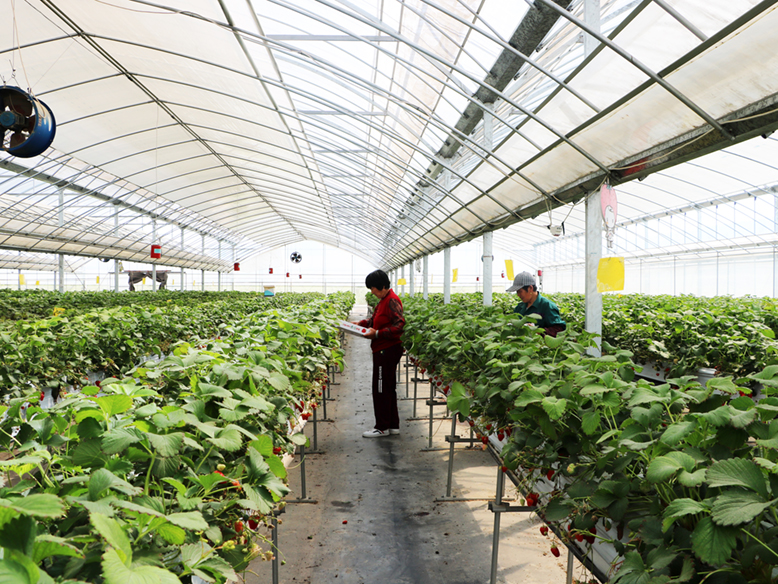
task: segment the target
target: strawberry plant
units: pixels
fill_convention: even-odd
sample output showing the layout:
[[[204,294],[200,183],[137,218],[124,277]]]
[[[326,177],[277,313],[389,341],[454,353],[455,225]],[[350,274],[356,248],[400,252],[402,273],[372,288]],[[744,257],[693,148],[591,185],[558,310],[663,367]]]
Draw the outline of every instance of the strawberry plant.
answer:
[[[525,477],[528,506],[535,506],[545,521],[557,525],[567,544],[579,546],[584,552],[603,542],[617,551],[613,581],[622,584],[638,584],[646,582],[772,583],[778,573],[778,518],[775,504],[778,499],[778,396],[778,364],[739,378],[716,377],[703,388],[693,376],[674,376],[659,385],[635,377],[631,352],[603,344],[610,353],[594,359],[584,352],[592,337],[572,328],[555,338],[538,335],[531,322],[495,307],[438,303],[406,298],[405,346],[421,365],[452,383],[447,406],[463,418],[468,417],[483,434],[505,428],[501,464]],[[757,402],[738,393],[754,382],[764,386],[762,399]]]
[[[238,574],[260,551],[255,538],[267,538],[263,531],[269,513],[284,504],[286,470],[280,456],[306,441],[305,435],[288,432],[297,422],[295,405],[318,394],[328,365],[342,366],[342,354],[338,346],[337,322],[346,315],[353,301],[353,294],[304,306],[252,314],[221,329],[221,338],[181,340],[171,344],[168,357],[130,369],[128,377],[105,379],[100,387],[87,385],[61,399],[50,409],[40,409],[36,389],[10,399],[0,408],[4,417],[0,425],[0,442],[5,449],[0,466],[12,479],[0,492],[0,539],[4,560],[0,565],[0,580],[21,584],[58,581],[103,582],[107,584],[148,581],[174,584],[191,575],[219,583],[238,581]]]

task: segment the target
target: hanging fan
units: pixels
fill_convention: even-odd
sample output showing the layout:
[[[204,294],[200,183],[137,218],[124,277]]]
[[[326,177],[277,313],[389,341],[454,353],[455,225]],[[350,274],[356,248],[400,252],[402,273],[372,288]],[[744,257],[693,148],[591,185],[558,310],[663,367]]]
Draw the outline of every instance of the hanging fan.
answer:
[[[25,158],[33,157],[43,153],[51,144],[55,135],[56,125],[53,113],[48,106],[41,101],[17,87],[9,86],[3,86],[0,90],[0,103],[2,107],[0,114],[0,130],[2,130],[2,149],[14,156]]]
[[[295,263],[300,263],[302,259],[302,255],[301,254],[297,252],[293,252],[290,256],[290,260]]]

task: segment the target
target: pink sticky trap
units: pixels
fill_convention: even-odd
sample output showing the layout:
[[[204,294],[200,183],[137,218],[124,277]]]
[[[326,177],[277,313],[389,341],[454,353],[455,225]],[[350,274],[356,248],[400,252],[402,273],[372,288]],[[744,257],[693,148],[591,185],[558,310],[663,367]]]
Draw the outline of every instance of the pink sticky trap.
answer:
[[[604,223],[609,227],[614,227],[617,219],[617,197],[615,189],[609,185],[603,184],[601,188],[601,207]]]

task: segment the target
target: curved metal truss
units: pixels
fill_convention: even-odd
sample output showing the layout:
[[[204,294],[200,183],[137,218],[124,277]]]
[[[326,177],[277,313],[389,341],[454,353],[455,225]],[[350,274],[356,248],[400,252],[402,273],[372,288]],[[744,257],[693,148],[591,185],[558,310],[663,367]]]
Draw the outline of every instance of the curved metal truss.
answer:
[[[45,99],[59,123],[53,149],[33,159],[0,158],[0,248],[142,261],[151,243],[163,245],[166,265],[223,271],[256,252],[307,239],[341,247],[389,269],[495,229],[523,222],[580,199],[606,180],[618,185],[778,128],[778,77],[763,74],[778,67],[778,11],[774,0],[468,0],[228,0],[29,0],[11,3],[13,23],[0,31],[3,79]],[[626,220],[645,213],[625,205]]]

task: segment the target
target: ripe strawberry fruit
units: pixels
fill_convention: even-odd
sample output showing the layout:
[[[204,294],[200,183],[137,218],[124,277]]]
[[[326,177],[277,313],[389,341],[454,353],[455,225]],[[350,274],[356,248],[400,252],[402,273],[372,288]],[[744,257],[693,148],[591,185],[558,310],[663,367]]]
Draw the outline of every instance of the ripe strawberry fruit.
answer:
[[[274,447],[273,450],[273,454],[277,455],[284,451],[283,450],[281,447]]]
[[[540,533],[544,536],[546,536],[548,533],[548,527],[544,525],[540,527]]]
[[[259,523],[256,519],[252,518],[251,517],[248,521],[248,525],[251,530],[256,530],[259,524]]]
[[[560,557],[560,552],[557,546],[553,546],[550,551],[556,557]]]
[[[554,472],[553,470],[549,470],[546,475],[547,479],[550,480],[551,480],[554,474]]]
[[[474,427],[474,421],[472,420],[468,420],[468,423],[470,427]]]
[[[505,435],[503,432],[498,432],[497,436],[498,440],[502,441],[504,439]]]
[[[242,521],[236,521],[234,525],[235,532],[239,534],[242,533],[244,526]]]
[[[506,473],[508,470],[507,466],[503,465],[501,467],[501,471],[504,473]]]
[[[483,444],[488,444],[488,437],[484,436],[483,435],[481,439]]]

